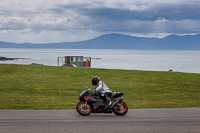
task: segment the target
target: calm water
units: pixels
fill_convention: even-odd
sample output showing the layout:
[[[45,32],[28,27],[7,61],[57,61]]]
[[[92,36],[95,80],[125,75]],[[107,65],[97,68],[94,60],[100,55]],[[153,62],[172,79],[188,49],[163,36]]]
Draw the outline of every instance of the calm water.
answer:
[[[92,57],[92,68],[99,68],[116,69],[139,70],[163,71],[168,71],[169,69],[173,69],[173,71],[182,72],[196,73],[200,73],[200,51],[184,51],[154,50],[101,50],[97,50],[63,49],[0,49],[0,56],[14,58],[27,58],[29,59],[24,59],[9,61],[0,61],[1,64],[28,64],[35,63],[42,64],[50,66],[57,66],[57,57],[73,55],[76,56],[87,56]]]

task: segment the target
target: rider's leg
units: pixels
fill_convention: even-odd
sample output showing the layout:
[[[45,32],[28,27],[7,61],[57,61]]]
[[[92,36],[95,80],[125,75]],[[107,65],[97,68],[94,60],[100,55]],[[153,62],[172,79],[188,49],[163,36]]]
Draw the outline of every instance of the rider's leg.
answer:
[[[100,94],[102,99],[103,99],[106,104],[106,106],[111,106],[112,104],[112,102],[109,98],[105,92],[101,92],[101,94]]]

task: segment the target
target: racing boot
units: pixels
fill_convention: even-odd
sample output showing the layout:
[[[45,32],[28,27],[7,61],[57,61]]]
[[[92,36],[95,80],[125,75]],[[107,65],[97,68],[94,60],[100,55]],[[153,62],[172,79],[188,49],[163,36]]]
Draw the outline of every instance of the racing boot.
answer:
[[[109,100],[106,104],[105,108],[103,109],[107,109],[111,107],[113,103],[110,99]]]

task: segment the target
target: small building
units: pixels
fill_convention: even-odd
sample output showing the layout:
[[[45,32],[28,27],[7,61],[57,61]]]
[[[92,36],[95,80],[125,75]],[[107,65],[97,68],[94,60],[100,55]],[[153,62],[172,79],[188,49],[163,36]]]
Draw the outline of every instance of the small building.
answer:
[[[91,65],[91,57],[76,56],[65,56],[63,57],[58,57],[57,62],[58,66],[62,66],[73,67],[89,67],[90,69]]]

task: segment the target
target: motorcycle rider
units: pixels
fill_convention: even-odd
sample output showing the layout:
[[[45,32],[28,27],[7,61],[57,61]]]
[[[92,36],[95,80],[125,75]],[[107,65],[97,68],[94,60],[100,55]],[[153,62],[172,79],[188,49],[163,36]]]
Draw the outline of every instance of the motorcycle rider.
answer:
[[[106,103],[106,108],[110,107],[112,105],[112,101],[110,100],[108,96],[111,96],[112,95],[112,91],[106,84],[102,82],[98,76],[96,76],[92,78],[92,85],[97,87],[95,87],[95,90],[99,96],[103,99],[104,103]]]

